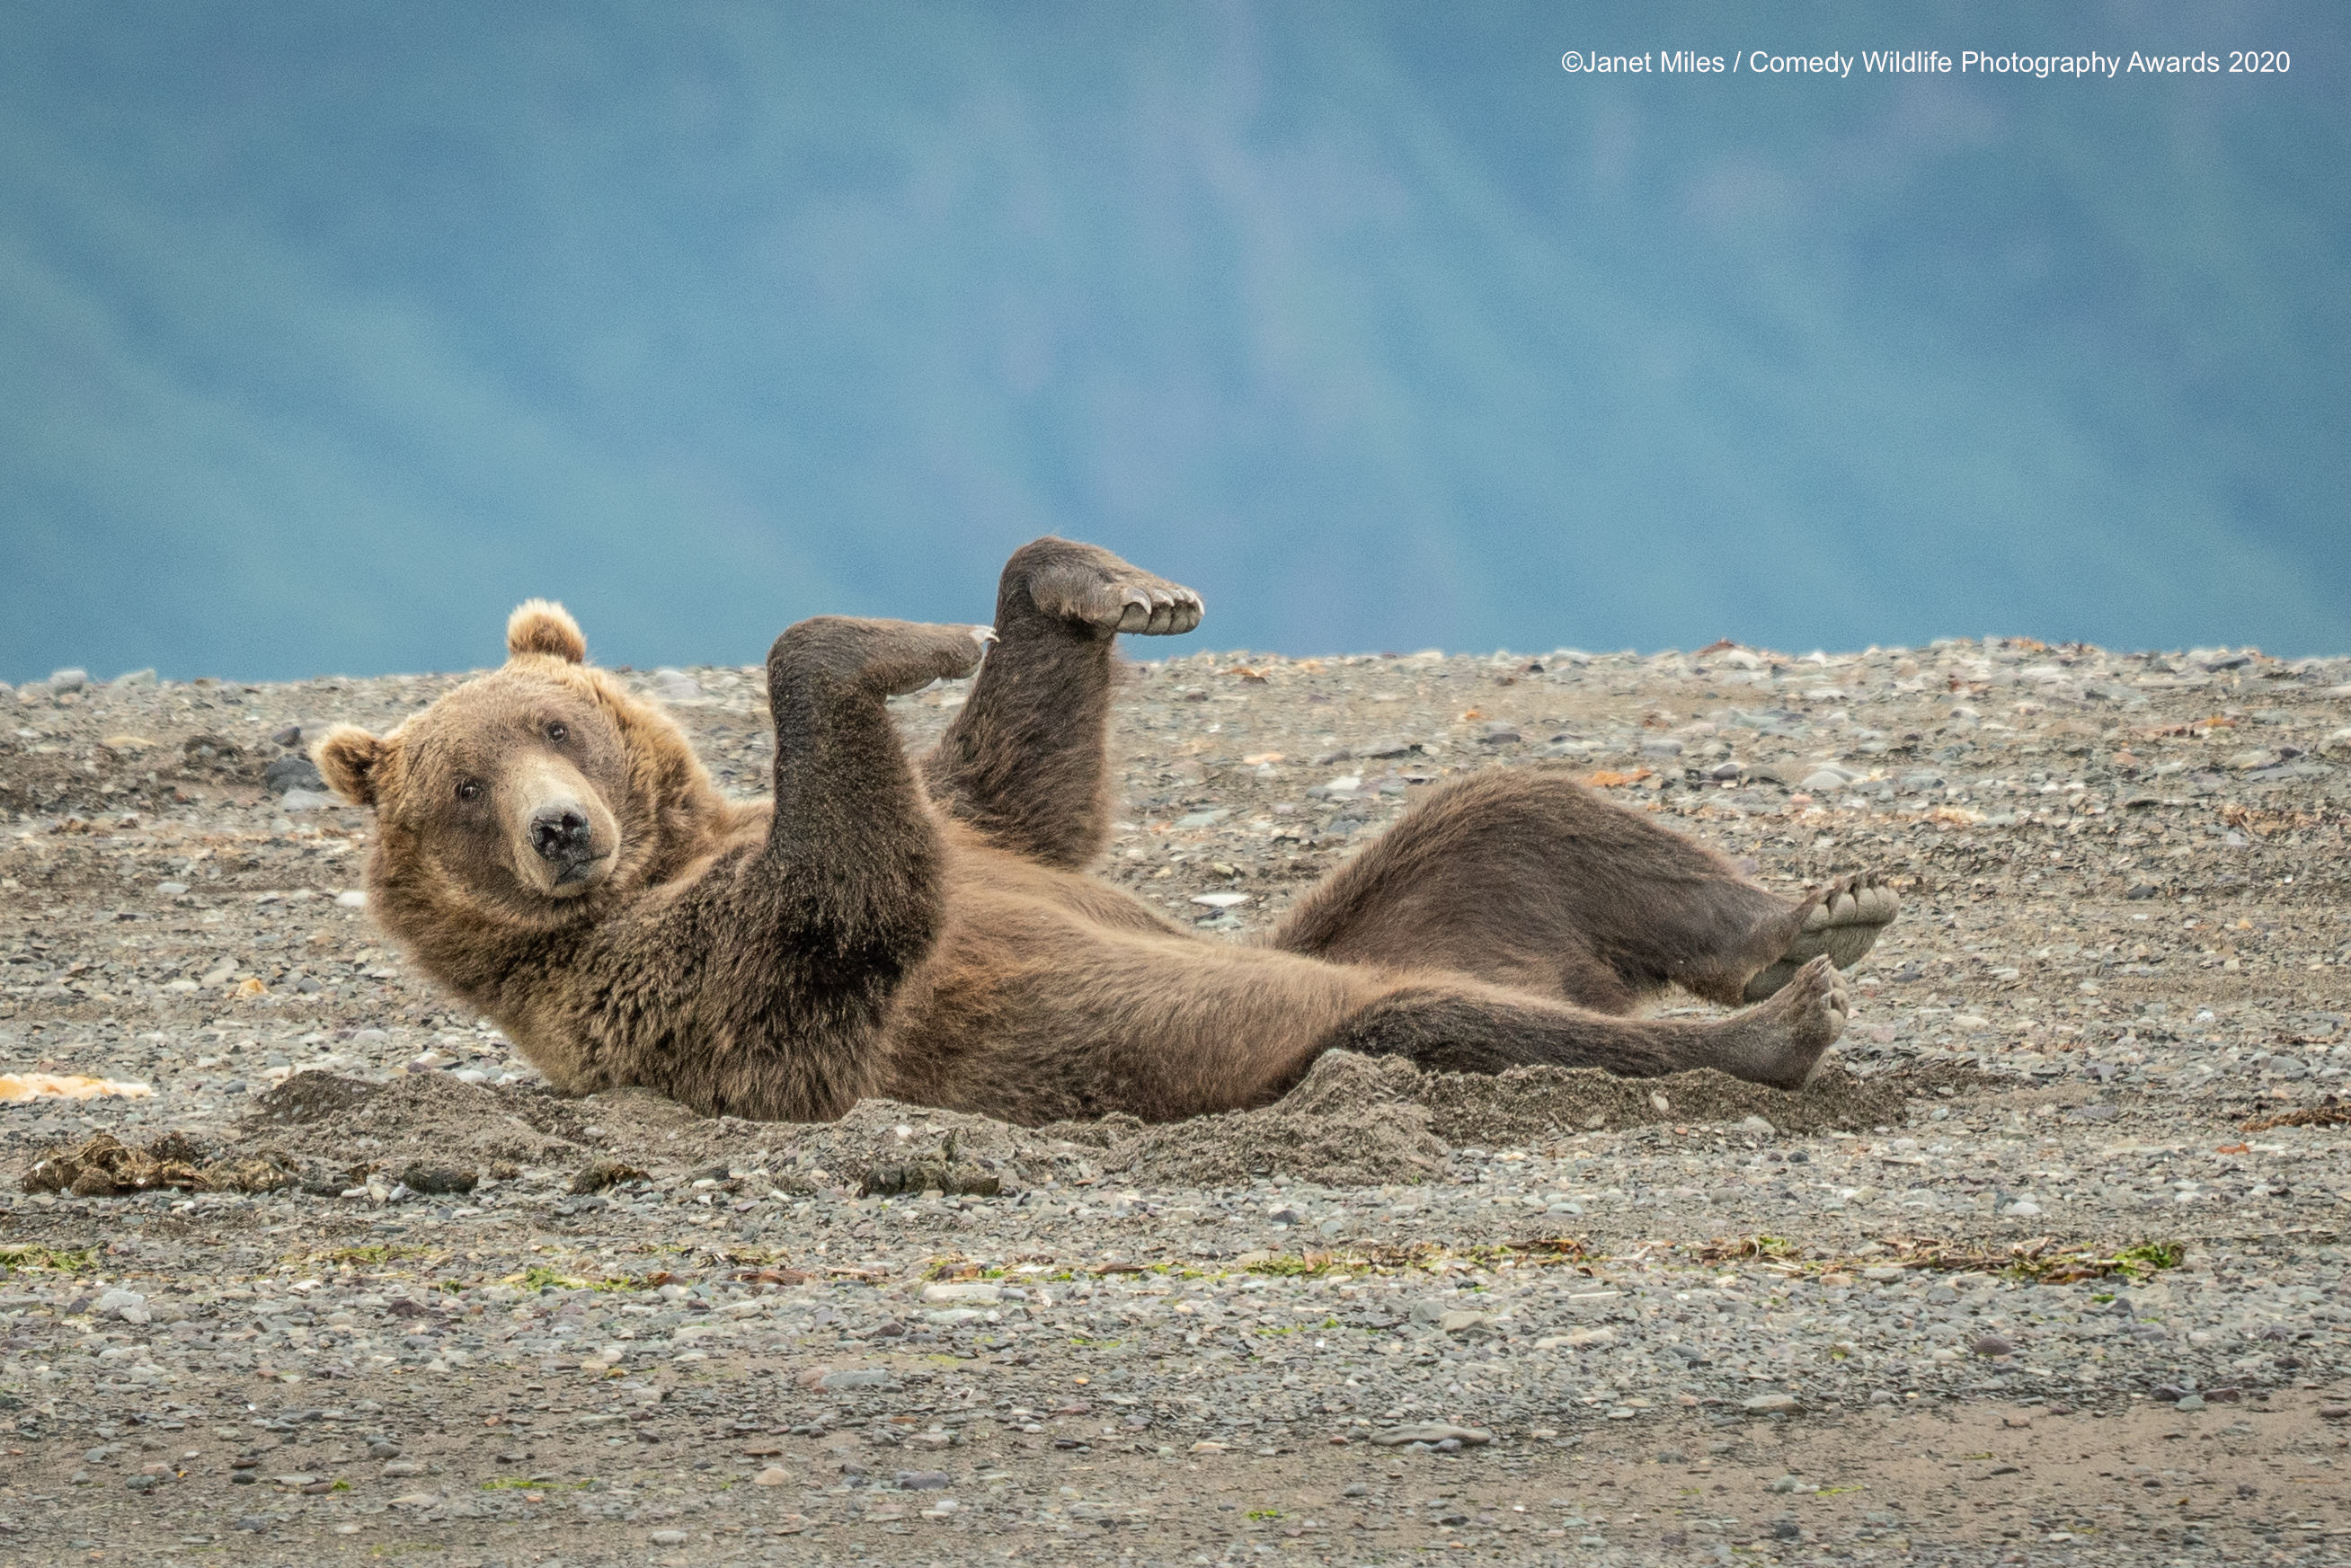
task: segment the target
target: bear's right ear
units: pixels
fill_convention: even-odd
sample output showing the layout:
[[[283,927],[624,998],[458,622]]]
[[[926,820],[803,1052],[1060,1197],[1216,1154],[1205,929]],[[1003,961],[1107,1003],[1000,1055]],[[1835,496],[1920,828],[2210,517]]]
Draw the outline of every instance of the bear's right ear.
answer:
[[[584,663],[587,650],[584,635],[575,620],[559,603],[533,598],[518,606],[510,616],[506,638],[510,657],[529,653],[551,655],[574,664]]]
[[[375,769],[386,752],[385,743],[374,735],[354,726],[337,726],[313,747],[313,758],[328,783],[337,793],[354,804],[370,807],[376,803]]]

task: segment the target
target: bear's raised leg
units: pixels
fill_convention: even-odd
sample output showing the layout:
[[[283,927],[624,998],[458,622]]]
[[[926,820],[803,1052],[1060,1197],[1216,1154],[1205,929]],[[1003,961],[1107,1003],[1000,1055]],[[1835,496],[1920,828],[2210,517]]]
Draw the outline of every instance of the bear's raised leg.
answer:
[[[1744,1080],[1787,1089],[1800,1088],[1845,1027],[1852,1008],[1842,977],[1823,956],[1807,964],[1771,999],[1724,1019],[1629,1019],[1545,1001],[1436,984],[1403,988],[1362,1009],[1325,1038],[1324,1048],[1405,1056],[1431,1071],[1495,1072],[1515,1066],[1541,1064],[1595,1068],[1631,1078],[1710,1067]]]
[[[1760,1001],[1784,987],[1802,966],[1823,954],[1841,969],[1848,969],[1868,952],[1898,912],[1899,900],[1892,886],[1874,873],[1864,873],[1836,879],[1799,907],[1802,917],[1800,929],[1782,956],[1747,979],[1742,988],[1743,1000]]]
[[[1756,886],[1718,852],[1603,800],[1552,768],[1492,770],[1438,790],[1405,815],[1393,829],[1299,903],[1272,936],[1273,946],[1337,962],[1398,967],[1442,967],[1604,1012],[1624,1012],[1670,984],[1729,1006],[1759,998],[1749,982],[1792,957],[1771,989],[1785,984],[1802,962],[1823,952],[1842,964],[1856,959],[1896,911],[1892,891],[1871,878],[1847,879],[1799,904]]]
[[[986,629],[826,617],[799,622],[776,640],[766,663],[776,736],[772,801],[764,838],[727,843],[707,868],[593,925],[575,950],[549,954],[578,983],[551,989],[535,969],[519,975],[515,1027],[567,1033],[585,1057],[574,1079],[592,1085],[643,1083],[706,1113],[800,1122],[835,1119],[878,1085],[887,1067],[886,1030],[910,977],[933,956],[946,918],[945,854],[937,825],[885,706],[889,696],[968,674],[980,662]]]
[[[1135,568],[1097,547],[1047,537],[1019,548],[1003,569],[997,608],[996,640],[965,707],[924,762],[924,778],[935,800],[1006,848],[1058,867],[1079,868],[1097,857],[1106,841],[1111,819],[1105,736],[1113,682],[1113,646],[1116,633],[1174,634],[1190,632],[1201,620],[1202,603],[1193,591]]]

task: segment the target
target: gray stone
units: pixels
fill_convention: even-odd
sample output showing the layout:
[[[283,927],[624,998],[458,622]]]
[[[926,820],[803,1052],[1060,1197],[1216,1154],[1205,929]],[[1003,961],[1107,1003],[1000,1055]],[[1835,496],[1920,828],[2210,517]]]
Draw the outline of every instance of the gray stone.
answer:
[[[1741,1410],[1752,1415],[1792,1414],[1802,1410],[1802,1403],[1793,1396],[1784,1393],[1771,1393],[1750,1397],[1742,1402]]]
[[[882,1368],[858,1368],[828,1373],[821,1380],[820,1386],[827,1391],[841,1391],[887,1387],[892,1381],[890,1372]]]
[[[654,670],[649,679],[653,694],[666,703],[692,703],[703,701],[705,694],[703,687],[695,678],[680,670],[666,667]]]
[[[1433,1447],[1448,1440],[1466,1447],[1482,1446],[1493,1441],[1493,1434],[1488,1430],[1464,1427],[1440,1422],[1427,1422],[1401,1426],[1373,1433],[1368,1440],[1376,1445],[1392,1447],[1421,1442]]]
[[[159,684],[156,671],[152,668],[144,668],[119,674],[109,683],[110,688],[117,690],[127,690],[153,687]]]
[[[323,793],[329,787],[310,758],[305,754],[297,752],[276,758],[264,769],[264,787],[272,794],[283,796],[295,789]]]
[[[84,669],[68,667],[54,671],[48,678],[47,685],[53,694],[61,695],[84,689],[89,684],[89,676]]]

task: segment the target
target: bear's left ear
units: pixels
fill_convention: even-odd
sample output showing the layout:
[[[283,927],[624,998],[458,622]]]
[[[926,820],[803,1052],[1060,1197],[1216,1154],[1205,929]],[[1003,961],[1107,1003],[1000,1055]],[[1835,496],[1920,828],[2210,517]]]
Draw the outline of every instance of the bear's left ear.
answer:
[[[560,604],[533,598],[515,609],[507,624],[507,643],[510,657],[528,653],[551,655],[574,664],[584,663],[587,650],[584,635],[576,622]]]
[[[337,793],[355,804],[371,807],[376,803],[375,772],[386,751],[385,742],[364,729],[347,725],[336,727],[313,747],[313,758],[326,780]]]

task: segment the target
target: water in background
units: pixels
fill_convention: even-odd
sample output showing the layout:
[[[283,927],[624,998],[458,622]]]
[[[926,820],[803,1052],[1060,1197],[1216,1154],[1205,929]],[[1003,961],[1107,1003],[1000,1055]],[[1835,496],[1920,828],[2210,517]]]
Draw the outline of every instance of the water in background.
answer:
[[[69,664],[256,677],[466,666],[495,660],[505,610],[530,593],[569,601],[609,663],[753,661],[787,621],[821,610],[981,620],[1004,552],[1046,530],[1099,539],[1203,590],[1212,618],[1195,645],[1308,651],[1698,644],[1719,636],[1802,649],[2000,631],[2135,646],[2254,641],[2277,653],[2351,650],[2351,549],[2344,525],[2351,367],[2351,13],[2322,4],[1923,5],[1896,26],[1877,4],[1016,5],[396,4],[217,7],[26,0],[0,24],[0,678]],[[1561,54],[1961,48],[2188,53],[2290,49],[2288,75],[2174,78],[1569,76]]]

